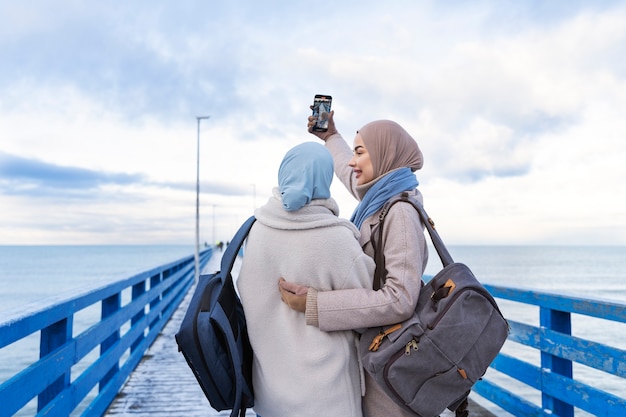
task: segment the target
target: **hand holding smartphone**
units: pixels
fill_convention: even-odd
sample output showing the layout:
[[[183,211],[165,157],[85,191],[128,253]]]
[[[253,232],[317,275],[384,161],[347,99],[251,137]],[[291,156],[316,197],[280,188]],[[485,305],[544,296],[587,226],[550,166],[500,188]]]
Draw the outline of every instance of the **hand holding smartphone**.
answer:
[[[328,121],[330,110],[331,112],[332,97],[329,95],[316,94],[314,98],[314,101],[312,109],[312,114],[317,120],[313,127],[313,131],[324,132],[328,130]]]

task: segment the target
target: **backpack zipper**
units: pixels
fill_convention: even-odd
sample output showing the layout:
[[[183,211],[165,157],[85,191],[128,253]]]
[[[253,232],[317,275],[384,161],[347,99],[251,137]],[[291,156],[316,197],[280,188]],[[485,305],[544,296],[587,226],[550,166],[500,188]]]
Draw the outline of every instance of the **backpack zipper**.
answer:
[[[383,341],[384,338],[390,334],[402,328],[402,324],[397,324],[393,326],[384,330],[381,330],[380,333],[376,336],[374,338],[368,349],[368,350],[373,352],[377,351],[379,347]]]
[[[419,349],[419,340],[417,340],[414,338],[413,338],[406,344],[405,351],[405,355],[410,356],[412,350],[414,351],[418,351]]]

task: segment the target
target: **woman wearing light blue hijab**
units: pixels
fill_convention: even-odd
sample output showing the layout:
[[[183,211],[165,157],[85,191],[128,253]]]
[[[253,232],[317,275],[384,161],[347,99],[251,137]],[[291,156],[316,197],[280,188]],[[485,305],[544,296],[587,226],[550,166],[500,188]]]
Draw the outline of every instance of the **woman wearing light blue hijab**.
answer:
[[[277,286],[278,276],[301,276],[300,284],[326,290],[361,288],[368,286],[374,271],[374,261],[363,253],[358,242],[359,231],[350,221],[338,218],[339,210],[335,200],[330,197],[330,187],[333,177],[333,160],[327,149],[319,143],[307,142],[296,146],[286,153],[278,170],[278,183],[267,203],[255,211],[256,221],[248,236],[237,285],[246,317],[249,335],[254,354],[253,367],[254,410],[263,417],[279,417],[362,416],[361,400],[364,381],[357,353],[358,335],[351,330],[324,332],[306,324],[303,315],[293,311],[281,301]]]

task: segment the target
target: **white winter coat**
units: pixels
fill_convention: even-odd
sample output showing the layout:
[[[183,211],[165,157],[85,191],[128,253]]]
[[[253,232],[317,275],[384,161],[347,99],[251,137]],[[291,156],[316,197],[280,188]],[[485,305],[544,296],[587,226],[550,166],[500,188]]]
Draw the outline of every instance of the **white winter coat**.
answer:
[[[276,189],[267,204],[255,211],[257,219],[249,234],[237,284],[246,316],[251,344],[254,351],[253,380],[255,399],[255,411],[263,417],[336,417],[361,416],[362,373],[357,354],[358,335],[351,330],[327,332],[306,324],[304,315],[291,309],[279,299],[278,277],[323,291],[337,289],[371,287],[375,261],[363,252],[358,242],[359,232],[353,224],[346,220],[338,218],[338,207],[333,199],[318,199],[296,211],[288,212],[283,209],[279,193]]]

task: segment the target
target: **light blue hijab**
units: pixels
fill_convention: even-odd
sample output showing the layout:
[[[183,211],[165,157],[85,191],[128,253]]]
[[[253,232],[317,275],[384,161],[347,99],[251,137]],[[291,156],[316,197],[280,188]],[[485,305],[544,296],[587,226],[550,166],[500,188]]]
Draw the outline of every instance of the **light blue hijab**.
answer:
[[[330,186],[334,175],[332,157],[329,151],[321,144],[313,142],[306,142],[296,146],[287,152],[281,163],[278,173],[278,184],[282,199],[283,207],[288,211],[294,211],[300,209],[314,199],[330,199]]]

